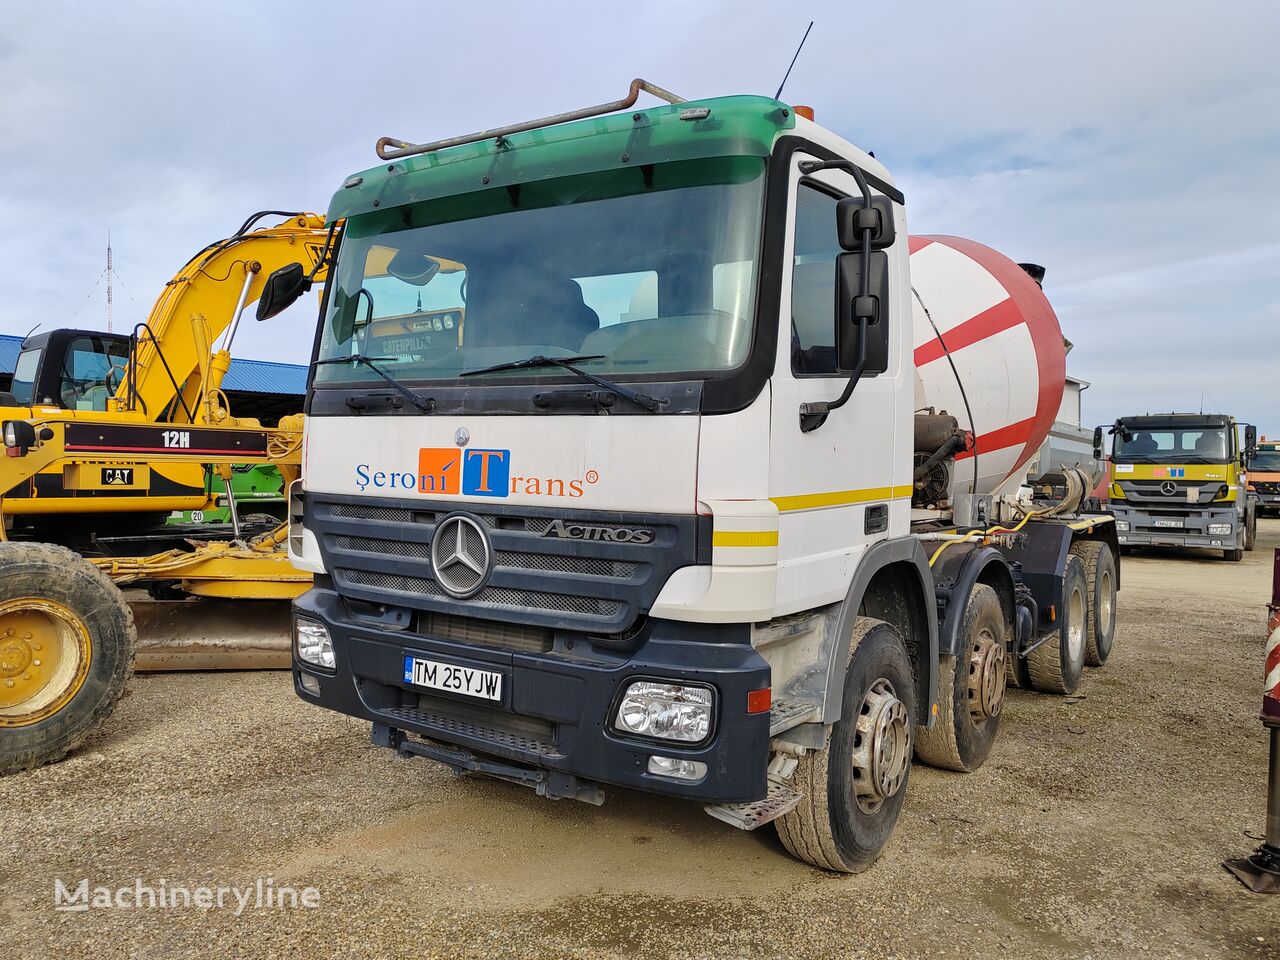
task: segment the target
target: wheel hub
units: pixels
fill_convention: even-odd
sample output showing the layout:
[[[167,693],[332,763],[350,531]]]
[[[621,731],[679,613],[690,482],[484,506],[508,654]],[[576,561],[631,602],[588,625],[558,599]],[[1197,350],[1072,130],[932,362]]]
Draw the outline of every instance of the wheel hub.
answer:
[[[1005,645],[984,628],[971,645],[968,668],[967,701],[970,714],[975,723],[980,724],[999,715],[1002,709],[1007,683],[1008,660]]]
[[[884,801],[895,795],[904,783],[911,759],[911,723],[905,704],[898,698],[891,682],[883,677],[872,684],[861,706],[855,730],[853,757],[855,797],[860,808],[867,813],[875,813]]]
[[[84,623],[68,608],[57,602],[35,598],[24,598],[0,603],[0,727],[29,725],[56,713],[81,689],[88,672],[90,657],[90,638]]]

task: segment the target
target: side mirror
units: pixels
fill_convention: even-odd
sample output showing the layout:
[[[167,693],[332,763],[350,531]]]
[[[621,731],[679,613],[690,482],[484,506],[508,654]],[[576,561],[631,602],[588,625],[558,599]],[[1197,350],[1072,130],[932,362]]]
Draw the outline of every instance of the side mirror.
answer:
[[[278,314],[295,302],[310,289],[312,284],[302,264],[295,262],[279,268],[269,275],[264,285],[256,310],[256,317],[258,321],[266,320]]]
[[[867,297],[860,296],[862,261],[862,253],[843,253],[837,257],[836,310],[836,365],[839,372],[864,376],[882,373],[887,370],[889,337],[888,311],[889,295],[887,253],[875,252],[869,258],[870,272]],[[860,333],[865,319],[865,339]]]
[[[872,232],[871,250],[879,250],[891,246],[896,238],[892,201],[889,197],[875,196],[869,209],[861,197],[847,197],[838,201],[836,209],[838,242],[843,250],[852,252],[861,250],[863,229],[869,225]]]
[[[1093,455],[1095,460],[1102,460],[1103,456],[1103,428],[1099,426],[1095,428],[1093,435]]]
[[[1250,424],[1245,426],[1245,446],[1244,457],[1246,466],[1250,464],[1256,456],[1257,450],[1257,431],[1255,425]]]

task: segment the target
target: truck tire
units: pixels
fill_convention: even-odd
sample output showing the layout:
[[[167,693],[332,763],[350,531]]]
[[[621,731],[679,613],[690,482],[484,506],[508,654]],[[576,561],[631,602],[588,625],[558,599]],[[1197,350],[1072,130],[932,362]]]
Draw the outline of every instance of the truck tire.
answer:
[[[1116,567],[1114,557],[1106,544],[1095,540],[1077,540],[1070,548],[1070,554],[1079,558],[1084,568],[1090,605],[1085,653],[1085,665],[1100,668],[1108,658],[1113,644],[1116,616]]]
[[[976,584],[966,604],[961,632],[961,655],[941,657],[938,681],[938,714],[932,727],[916,726],[916,757],[935,767],[969,773],[979,768],[988,756],[997,736],[1007,680],[1009,626],[1005,620],[1004,610],[994,589],[986,584]]]
[[[1239,562],[1243,560],[1244,556],[1244,550],[1237,548],[1235,549],[1227,549],[1223,551],[1223,559],[1229,562]]]
[[[89,562],[66,548],[40,543],[0,542],[0,677],[0,774],[14,773],[63,758],[113,711],[132,671],[136,639],[132,613],[119,589]]]
[[[1028,655],[1026,664],[1032,688],[1039,691],[1066,694],[1074,693],[1082,678],[1090,609],[1085,571],[1079,557],[1068,555],[1063,577],[1062,599],[1058,606],[1057,620],[1060,628]]]
[[[1257,512],[1255,511],[1248,514],[1248,519],[1246,525],[1246,543],[1245,547],[1246,551],[1254,551],[1257,535]]]
[[[825,746],[800,758],[791,783],[803,795],[800,804],[774,822],[782,843],[793,856],[821,869],[844,873],[860,872],[873,865],[890,837],[905,798],[910,769],[915,702],[913,673],[905,642],[896,628],[882,621],[860,616],[855,623],[844,681],[841,718],[827,730]]]

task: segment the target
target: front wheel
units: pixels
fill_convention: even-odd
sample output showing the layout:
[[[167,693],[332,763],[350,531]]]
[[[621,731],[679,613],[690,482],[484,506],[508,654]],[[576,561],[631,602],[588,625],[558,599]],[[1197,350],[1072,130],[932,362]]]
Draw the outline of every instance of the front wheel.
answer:
[[[793,776],[793,785],[803,795],[799,804],[775,822],[781,842],[793,856],[822,869],[849,874],[865,870],[878,859],[891,834],[905,798],[912,753],[912,732],[916,713],[914,680],[905,642],[896,628],[882,621],[859,616],[854,628],[843,688],[841,718],[828,730],[824,747],[801,758]]]
[[[1246,526],[1246,542],[1245,549],[1248,551],[1254,551],[1257,534],[1257,512],[1248,514]]]
[[[1223,560],[1230,562],[1239,562],[1243,560],[1244,556],[1244,549],[1228,549],[1223,551]]]
[[[131,612],[118,588],[88,561],[64,548],[40,543],[0,542],[0,699],[0,774],[15,772],[57,760],[74,748],[114,709],[131,674],[136,637]]]

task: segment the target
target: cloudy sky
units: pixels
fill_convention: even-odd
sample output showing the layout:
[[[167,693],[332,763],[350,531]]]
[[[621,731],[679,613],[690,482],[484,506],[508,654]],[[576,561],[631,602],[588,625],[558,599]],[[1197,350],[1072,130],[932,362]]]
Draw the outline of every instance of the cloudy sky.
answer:
[[[1048,267],[1046,289],[1075,348],[1068,368],[1091,384],[1084,419],[1102,423],[1119,414],[1178,408],[1228,411],[1280,434],[1280,161],[1280,5],[1273,2],[990,2],[834,3],[755,0],[613,3],[272,2],[72,4],[8,4],[0,48],[0,278],[0,333],[105,323],[104,248],[109,227],[116,255],[116,328],[141,320],[164,282],[187,257],[261,208],[322,210],[345,175],[374,164],[373,143],[381,134],[424,141],[615,98],[636,75],[689,97],[774,91],[808,19],[818,21],[783,98],[815,106],[819,121],[878,154],[907,194],[911,230],[965,235]],[[293,312],[242,332],[236,355],[306,362],[314,317]]]

